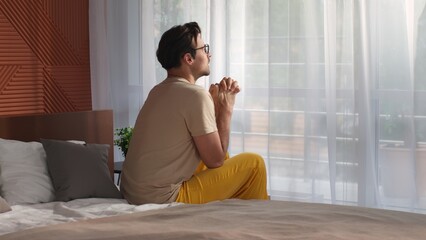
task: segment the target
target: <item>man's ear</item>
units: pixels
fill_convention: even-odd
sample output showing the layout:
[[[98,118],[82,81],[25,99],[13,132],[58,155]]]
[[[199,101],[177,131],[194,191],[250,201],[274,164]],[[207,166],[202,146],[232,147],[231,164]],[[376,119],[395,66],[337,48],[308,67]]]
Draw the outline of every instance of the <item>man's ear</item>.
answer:
[[[193,63],[193,59],[190,53],[186,53],[183,57],[183,59],[186,63],[191,64]]]

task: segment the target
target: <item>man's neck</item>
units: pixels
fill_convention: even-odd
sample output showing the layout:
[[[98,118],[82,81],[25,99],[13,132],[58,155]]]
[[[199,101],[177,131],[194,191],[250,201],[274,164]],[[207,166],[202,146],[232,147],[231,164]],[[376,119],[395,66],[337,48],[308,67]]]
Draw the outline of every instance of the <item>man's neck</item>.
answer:
[[[168,70],[167,73],[167,77],[170,78],[182,78],[186,80],[190,83],[195,84],[195,77],[190,74],[188,74],[182,71]]]

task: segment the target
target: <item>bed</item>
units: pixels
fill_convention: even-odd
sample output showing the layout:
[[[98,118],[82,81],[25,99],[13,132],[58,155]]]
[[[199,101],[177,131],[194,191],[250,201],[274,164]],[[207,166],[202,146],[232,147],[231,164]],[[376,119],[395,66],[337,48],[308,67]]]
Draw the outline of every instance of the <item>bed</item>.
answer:
[[[134,205],[129,204],[122,198],[113,180],[113,160],[112,155],[113,129],[112,110],[99,110],[82,112],[12,117],[0,117],[0,192],[3,205],[0,209],[0,239],[171,239],[426,239],[426,215],[420,214],[360,207],[286,201],[237,200],[231,199],[199,205],[178,203]],[[85,155],[88,145],[95,155]],[[14,184],[26,178],[21,185]],[[27,177],[38,171],[38,175]],[[27,151],[33,154],[24,156]]]

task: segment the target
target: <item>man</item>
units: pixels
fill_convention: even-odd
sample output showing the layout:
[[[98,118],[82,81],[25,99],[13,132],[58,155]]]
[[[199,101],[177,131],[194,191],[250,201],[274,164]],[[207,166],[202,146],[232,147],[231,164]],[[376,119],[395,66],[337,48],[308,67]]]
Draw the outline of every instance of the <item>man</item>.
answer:
[[[133,204],[179,202],[188,203],[203,203],[230,198],[253,199],[267,199],[266,184],[266,172],[263,159],[258,154],[244,153],[228,159],[227,151],[229,143],[230,125],[235,98],[240,89],[236,80],[228,77],[223,78],[219,84],[211,84],[209,91],[195,84],[198,78],[210,74],[209,64],[210,60],[209,45],[205,44],[201,36],[201,29],[195,21],[181,25],[175,26],[163,34],[157,50],[157,57],[163,68],[167,69],[167,78],[152,89],[137,118],[129,148],[123,166],[121,184],[120,188],[125,198]]]

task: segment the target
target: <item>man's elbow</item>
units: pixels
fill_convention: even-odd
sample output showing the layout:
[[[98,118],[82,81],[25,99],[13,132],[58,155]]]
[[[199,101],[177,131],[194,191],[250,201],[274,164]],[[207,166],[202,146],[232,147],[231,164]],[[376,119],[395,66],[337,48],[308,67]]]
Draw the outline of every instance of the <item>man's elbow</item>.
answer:
[[[206,164],[206,166],[210,169],[218,168],[222,166],[224,162],[222,159],[221,161],[211,162],[213,163]]]

